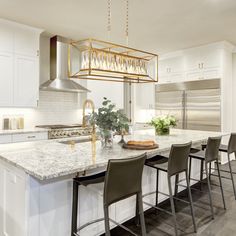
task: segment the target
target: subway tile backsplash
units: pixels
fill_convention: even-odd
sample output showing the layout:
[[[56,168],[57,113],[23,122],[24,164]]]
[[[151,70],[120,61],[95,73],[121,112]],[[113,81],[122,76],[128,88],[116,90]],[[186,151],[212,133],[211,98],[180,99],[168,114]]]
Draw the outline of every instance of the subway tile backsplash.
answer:
[[[15,115],[23,115],[25,120],[25,127],[26,129],[35,127],[35,125],[50,124],[57,124],[66,123],[64,124],[81,123],[82,121],[82,109],[81,102],[82,96],[76,93],[40,91],[38,107],[36,108],[0,108],[0,127],[2,130],[3,124],[3,118],[7,117],[7,116],[11,117]]]

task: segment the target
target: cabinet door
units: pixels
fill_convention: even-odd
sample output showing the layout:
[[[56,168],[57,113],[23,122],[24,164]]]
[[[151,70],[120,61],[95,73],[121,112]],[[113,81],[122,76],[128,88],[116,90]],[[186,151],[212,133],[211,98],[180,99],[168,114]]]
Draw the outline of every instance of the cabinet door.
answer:
[[[200,69],[200,65],[202,61],[201,60],[201,51],[200,53],[199,48],[194,48],[192,49],[188,49],[184,51],[184,70],[187,71],[199,70]]]
[[[11,106],[13,103],[13,63],[13,55],[10,53],[8,53],[0,52],[0,106]]]
[[[15,66],[14,87],[14,106],[27,107],[36,107],[39,93],[39,77],[38,72],[39,66],[38,57],[31,57],[19,55],[15,55]]]
[[[203,70],[203,77],[204,79],[208,79],[221,78],[222,76],[220,72],[220,68],[207,68]]]
[[[37,55],[39,48],[39,34],[36,30],[26,27],[16,27],[14,31],[14,51],[17,55],[18,54],[29,56],[37,56]]]
[[[136,104],[138,108],[143,109],[154,109],[155,97],[155,85],[152,83],[141,84],[143,83],[136,85]]]
[[[33,133],[17,134],[12,134],[12,142],[28,142],[35,141],[44,140],[48,139],[48,132],[36,132],[38,133]]]
[[[12,141],[12,135],[10,134],[6,134],[8,135],[0,135],[0,144],[9,143],[13,142]]]
[[[196,70],[192,70],[186,71],[185,76],[185,80],[188,81],[194,80],[198,80],[203,78],[202,71],[203,70],[197,69]]]
[[[19,176],[11,170],[4,168],[3,173],[3,181],[4,185],[3,190],[3,235],[10,236],[26,236],[26,222],[25,224],[26,216],[26,200],[25,202],[26,190],[25,192],[26,184],[25,179],[21,176]]]
[[[13,53],[14,45],[14,33],[12,29],[12,27],[9,23],[4,20],[0,19],[0,51],[9,52]]]

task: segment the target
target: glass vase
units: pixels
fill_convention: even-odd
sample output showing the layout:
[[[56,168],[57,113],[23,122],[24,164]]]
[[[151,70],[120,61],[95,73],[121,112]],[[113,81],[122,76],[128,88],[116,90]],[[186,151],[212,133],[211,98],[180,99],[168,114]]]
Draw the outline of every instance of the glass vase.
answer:
[[[100,130],[101,144],[103,149],[104,148],[112,148],[113,146],[113,131],[111,130]]]
[[[170,131],[170,128],[168,127],[164,127],[166,128],[156,128],[155,130],[155,134],[158,135],[169,135]]]

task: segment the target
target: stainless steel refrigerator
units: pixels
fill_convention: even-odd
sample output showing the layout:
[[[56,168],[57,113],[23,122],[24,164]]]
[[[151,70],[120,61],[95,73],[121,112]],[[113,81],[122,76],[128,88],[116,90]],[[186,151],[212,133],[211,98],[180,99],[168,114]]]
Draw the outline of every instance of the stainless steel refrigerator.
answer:
[[[197,130],[217,131],[221,131],[221,118],[220,79],[212,79],[208,80],[204,80],[192,81],[177,83],[165,84],[156,85],[155,96],[155,105],[156,115],[173,115],[177,118],[178,122],[177,128]]]

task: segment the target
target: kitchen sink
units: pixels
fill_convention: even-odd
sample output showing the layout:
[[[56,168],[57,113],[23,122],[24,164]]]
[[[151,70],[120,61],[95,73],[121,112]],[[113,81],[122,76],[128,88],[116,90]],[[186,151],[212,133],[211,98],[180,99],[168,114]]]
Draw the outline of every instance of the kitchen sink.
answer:
[[[73,140],[59,141],[59,143],[66,144],[67,145],[71,145],[79,143],[90,142],[91,142],[92,139],[91,138],[87,138],[85,139],[77,139]]]

